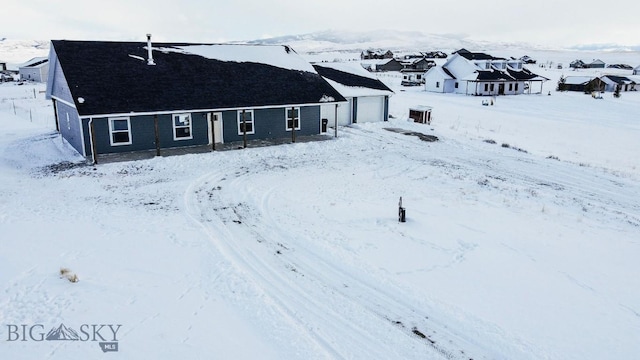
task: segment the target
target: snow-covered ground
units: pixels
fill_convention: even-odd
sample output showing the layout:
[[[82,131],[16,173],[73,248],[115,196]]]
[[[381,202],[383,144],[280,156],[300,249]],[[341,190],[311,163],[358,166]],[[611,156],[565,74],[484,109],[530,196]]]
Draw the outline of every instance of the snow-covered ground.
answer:
[[[558,93],[552,90],[563,70],[543,70],[549,78],[542,95],[498,97],[494,106],[482,106],[480,97],[427,93],[418,88],[401,88],[399,74],[379,75],[397,93],[391,99],[391,122],[339,128],[337,140],[329,135],[325,141],[87,166],[55,133],[51,104],[43,99],[43,85],[0,85],[0,358],[15,359],[83,359],[101,356],[99,341],[36,341],[39,333],[64,327],[79,330],[82,325],[118,325],[118,351],[104,356],[126,359],[254,359],[630,359],[640,352],[640,179],[639,92],[595,99],[578,93]],[[409,106],[434,106],[431,126],[407,122]],[[384,129],[390,126],[437,136],[441,140],[431,143]],[[74,284],[59,276],[60,267],[72,270],[81,280]],[[407,211],[407,223],[397,222],[397,207],[400,196]]]

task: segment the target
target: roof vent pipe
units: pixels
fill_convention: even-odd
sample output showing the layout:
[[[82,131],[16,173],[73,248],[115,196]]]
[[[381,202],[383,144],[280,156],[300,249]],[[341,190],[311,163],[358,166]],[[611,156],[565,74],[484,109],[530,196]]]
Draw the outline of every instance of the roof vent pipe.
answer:
[[[151,38],[151,34],[147,34],[147,46],[148,54],[147,65],[156,65],[153,58],[152,49]]]

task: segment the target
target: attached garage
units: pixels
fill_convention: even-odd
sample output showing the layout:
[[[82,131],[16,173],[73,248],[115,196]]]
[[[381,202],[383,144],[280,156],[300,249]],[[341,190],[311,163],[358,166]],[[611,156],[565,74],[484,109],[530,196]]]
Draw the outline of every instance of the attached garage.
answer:
[[[322,105],[321,110],[321,118],[327,119],[329,128],[335,126],[335,117],[337,112],[338,119],[337,126],[345,126],[355,123],[380,122],[388,120],[388,105],[389,97],[394,93],[387,86],[363,68],[357,63],[323,63],[314,65],[317,72],[334,88],[347,99],[349,103],[340,103],[336,111],[335,105]]]
[[[347,98],[348,102],[338,103],[340,104],[321,105],[321,118],[326,119],[329,127],[335,126],[336,112],[338,117],[338,126],[346,126],[352,124],[352,117],[353,99]],[[336,110],[336,105],[337,107],[337,113]]]
[[[381,96],[368,96],[364,97],[360,97],[356,98],[357,104],[357,117],[355,122],[359,123],[374,122],[386,121],[385,112],[385,97]],[[350,103],[353,101],[352,99]]]

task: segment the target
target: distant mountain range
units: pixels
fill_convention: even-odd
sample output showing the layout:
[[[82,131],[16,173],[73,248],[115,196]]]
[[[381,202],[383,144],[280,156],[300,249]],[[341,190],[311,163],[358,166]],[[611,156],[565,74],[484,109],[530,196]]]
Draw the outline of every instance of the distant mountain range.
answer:
[[[545,46],[527,43],[499,42],[492,42],[473,39],[468,34],[433,34],[416,31],[382,30],[364,32],[337,30],[327,30],[307,34],[282,36],[248,41],[236,41],[232,43],[269,44],[284,44],[292,46],[297,52],[310,54],[328,52],[358,52],[368,49],[387,49],[396,52],[431,51],[440,50],[448,53],[463,48],[473,51],[483,51],[487,52],[504,50],[523,49],[512,52],[525,54],[530,51],[542,51],[623,52],[640,52],[640,46],[622,46],[615,44],[596,44],[575,46],[563,49],[550,49]],[[48,55],[49,40],[13,40],[0,37],[0,62],[7,62],[9,66],[23,63],[34,57]]]
[[[283,36],[249,41],[254,44],[285,44],[290,45],[298,51],[309,53],[333,51],[360,51],[372,48],[378,48],[401,52],[410,51],[427,51],[440,50],[448,52],[462,48],[466,48],[477,51],[488,49],[500,49],[517,47],[519,48],[542,49],[541,46],[523,43],[491,42],[471,39],[465,34],[433,34],[414,31],[382,30],[362,32],[352,31],[327,30],[308,34]]]

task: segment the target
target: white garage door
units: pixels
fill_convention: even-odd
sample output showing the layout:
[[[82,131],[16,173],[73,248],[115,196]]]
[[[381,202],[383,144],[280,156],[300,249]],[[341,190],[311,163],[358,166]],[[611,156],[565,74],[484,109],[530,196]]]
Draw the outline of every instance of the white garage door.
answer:
[[[357,123],[374,122],[384,121],[384,97],[380,96],[373,97],[359,97],[357,100]]]
[[[343,126],[350,125],[351,123],[351,110],[353,105],[353,100],[352,98],[348,98],[348,103],[343,103],[339,104],[338,109],[338,124],[339,126]]]
[[[350,97],[348,103],[341,103],[338,105],[338,109],[337,113],[338,117],[338,126],[345,126],[351,124],[351,116],[352,100]],[[335,123],[335,103],[330,105],[321,105],[321,117],[328,120],[328,127],[334,127]]]

